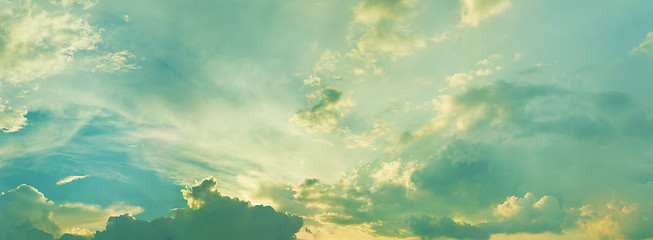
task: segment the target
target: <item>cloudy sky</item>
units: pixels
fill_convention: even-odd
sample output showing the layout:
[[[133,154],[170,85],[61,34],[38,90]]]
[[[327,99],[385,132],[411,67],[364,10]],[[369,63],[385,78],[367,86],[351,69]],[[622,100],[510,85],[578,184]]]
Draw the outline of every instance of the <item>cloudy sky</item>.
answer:
[[[0,0],[0,239],[90,240],[145,239],[485,239],[653,239],[653,22],[653,2],[645,0],[550,0],[542,1],[494,0],[260,0],[250,1],[228,0],[165,1],[157,0]]]

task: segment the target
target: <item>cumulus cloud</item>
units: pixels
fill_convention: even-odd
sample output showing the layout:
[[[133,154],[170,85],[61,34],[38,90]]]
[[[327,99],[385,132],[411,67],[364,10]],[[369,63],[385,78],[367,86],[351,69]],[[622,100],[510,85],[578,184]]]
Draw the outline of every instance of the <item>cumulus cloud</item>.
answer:
[[[552,196],[543,196],[538,200],[533,193],[527,193],[521,198],[514,196],[509,197],[504,203],[500,204],[496,207],[496,213],[500,218],[499,222],[486,223],[484,227],[495,233],[534,233],[551,232],[561,234],[567,223],[573,223],[573,219],[567,220],[568,213],[562,209],[557,199]]]
[[[650,128],[650,118],[645,116],[641,109],[632,105],[630,98],[627,94],[616,92],[593,93],[577,92],[546,85],[521,85],[499,81],[484,86],[470,88],[462,94],[440,99],[442,112],[436,117],[432,119],[430,125],[415,132],[415,134],[422,135],[445,129],[453,129],[463,132],[470,132],[488,130],[493,126],[514,127],[510,130],[510,134],[558,134],[585,139],[606,140],[615,135],[639,135],[632,127],[639,128],[643,131],[648,133]],[[625,122],[639,122],[638,126],[630,125]]]
[[[478,76],[488,76],[492,75],[495,71],[498,71],[502,69],[502,67],[498,65],[496,65],[495,61],[503,59],[503,56],[499,54],[493,54],[487,58],[480,61],[475,64],[479,67],[478,68],[474,73]]]
[[[425,239],[433,239],[443,237],[458,239],[489,239],[490,234],[484,230],[470,224],[455,222],[451,219],[446,217],[433,219],[433,218],[426,216],[421,216],[419,217],[410,217],[408,220],[411,230],[417,235]]]
[[[456,73],[452,75],[446,77],[446,80],[449,84],[449,86],[458,86],[467,84],[467,83],[473,79],[473,76],[469,74],[465,73]]]
[[[313,68],[313,72],[304,81],[304,85],[316,86],[320,86],[324,84],[323,78],[332,79],[338,79],[341,77],[336,74],[337,67],[341,57],[339,53],[326,50],[321,55],[319,60],[314,64]]]
[[[90,14],[79,14],[75,6],[81,6],[84,10],[96,5],[97,0],[55,0],[51,1],[11,0],[1,0],[2,10],[0,10],[0,82],[8,82],[10,87],[4,88],[2,94],[4,99],[9,99],[12,103],[19,102],[22,110],[12,110],[6,102],[0,104],[0,130],[7,132],[16,132],[27,125],[27,109],[38,109],[42,110],[62,107],[40,103],[40,99],[31,99],[35,95],[51,95],[50,89],[38,90],[44,86],[43,81],[34,81],[52,77],[67,70],[72,70],[71,65],[75,64],[75,56],[82,55],[101,54],[97,47],[102,40],[101,34],[103,30],[97,26],[92,26],[88,21]],[[140,68],[128,60],[135,56],[127,51],[120,51],[95,58],[89,61],[96,63],[96,69],[102,71],[124,71]],[[49,96],[61,100],[65,99],[58,96]],[[57,85],[46,85],[49,87]]]
[[[121,214],[127,212],[131,212],[135,214],[142,212],[141,208],[122,204],[118,204],[105,208],[95,205],[91,205],[79,203],[72,203],[56,204],[48,199],[36,189],[28,185],[21,185],[16,188],[0,195],[0,222],[3,227],[0,230],[0,238],[5,239],[53,239],[53,237],[58,237],[65,233],[89,233],[101,228],[104,224],[109,216]]]
[[[411,9],[417,1],[413,0],[369,0],[356,5],[354,12],[354,19],[352,23],[352,31],[349,38],[354,40],[355,47],[347,55],[367,62],[368,68],[374,68],[373,64],[376,60],[374,54],[383,54],[395,58],[403,57],[409,55],[415,50],[426,46],[426,39],[411,32],[407,26],[406,19],[411,16]]]
[[[181,191],[188,204],[188,208],[178,208],[171,211],[173,217],[163,217],[148,221],[136,219],[131,215],[141,213],[143,209],[122,204],[118,204],[103,208],[99,206],[79,203],[55,204],[33,187],[24,184],[0,196],[0,239],[72,240],[79,239],[111,240],[144,239],[191,239],[195,240],[210,239],[268,239],[272,240],[295,239],[295,235],[303,225],[303,220],[299,217],[275,211],[272,207],[259,205],[253,206],[247,202],[221,195],[216,188],[217,183],[212,177],[196,185]]]
[[[611,201],[604,204],[586,205],[580,208],[580,215],[579,223],[588,236],[594,239],[648,239],[653,238],[653,220],[651,220],[651,214],[649,206],[641,206],[639,203],[619,201]]]
[[[538,233],[549,232],[561,234],[564,227],[567,227],[567,223],[573,224],[575,218],[567,219],[568,215],[559,205],[558,201],[555,197],[549,196],[544,196],[538,200],[532,193],[528,193],[522,198],[513,196],[508,198],[504,203],[497,205],[495,214],[500,218],[493,220],[477,224],[473,224],[462,222],[456,222],[447,217],[433,218],[424,215],[419,217],[411,217],[407,220],[411,230],[420,237],[428,239],[442,237],[447,237],[457,239],[490,239],[490,235],[497,234],[528,233]]]
[[[646,37],[637,47],[633,48],[631,52],[634,53],[640,53],[649,54],[653,54],[653,32],[649,32],[646,36]]]
[[[313,178],[307,179],[299,184],[288,186],[268,186],[261,189],[259,195],[272,201],[281,209],[298,213],[308,219],[306,228],[314,232],[317,237],[329,238],[326,233],[320,231],[325,225],[334,224],[364,232],[374,232],[377,236],[392,237],[408,237],[412,235],[405,218],[426,212],[436,212],[444,206],[436,203],[421,191],[416,190],[409,178],[416,166],[402,161],[396,161],[384,164],[363,166],[357,169],[356,173],[348,176],[333,184],[329,184]]]
[[[61,9],[47,10],[46,6],[30,1],[12,1],[2,0],[3,8],[0,12],[0,39],[3,39],[0,43],[0,79],[13,83],[18,83],[49,76],[63,70],[72,59],[76,52],[95,49],[97,43],[101,41],[100,30],[96,27],[90,26],[84,17],[76,16]],[[70,1],[63,1],[57,3],[66,6],[71,5]]]
[[[499,54],[493,54],[486,58],[481,60],[476,63],[476,70],[471,70],[467,72],[461,72],[446,76],[445,79],[448,83],[450,87],[462,86],[465,87],[474,79],[474,75],[481,77],[487,77],[502,69],[502,67],[495,62],[504,58]]]
[[[650,182],[646,168],[651,151],[644,150],[652,140],[653,122],[647,111],[636,104],[629,95],[618,92],[589,92],[566,89],[548,85],[519,84],[499,81],[482,86],[466,88],[459,94],[441,98],[436,117],[422,127],[401,133],[396,147],[385,156],[371,163],[364,164],[335,183],[328,184],[316,179],[308,179],[295,185],[262,188],[260,194],[275,202],[280,209],[297,212],[311,220],[306,227],[319,230],[321,224],[335,224],[390,237],[420,236],[427,239],[441,237],[476,239],[486,239],[493,235],[528,234],[562,234],[571,229],[584,229],[589,233],[605,226],[621,226],[603,230],[605,236],[621,236],[625,239],[648,237],[649,232],[645,231],[649,223],[651,205],[644,200],[651,197],[642,183]],[[605,193],[604,188],[610,188],[639,206],[629,214],[606,211],[588,211],[582,217],[579,209],[586,205],[601,206],[601,202],[586,196],[599,194],[602,198],[610,198],[612,193]],[[596,152],[597,145],[607,150]]]
[[[307,98],[315,103],[311,108],[302,110],[294,114],[291,121],[311,132],[331,132],[337,128],[339,120],[347,111],[347,106],[351,106],[351,102],[342,98],[342,92],[332,88],[323,88],[307,96]]]
[[[159,218],[149,221],[138,220],[129,215],[124,215],[110,218],[105,231],[98,231],[93,239],[98,240],[159,239],[192,239],[196,240],[209,239],[267,239],[272,240],[295,239],[295,233],[299,231],[303,224],[302,218],[278,212],[271,207],[259,205],[253,206],[248,203],[235,198],[223,196],[216,190],[216,181],[212,178],[203,181],[197,185],[181,191],[188,204],[189,208],[179,208],[172,211],[172,217]]]
[[[431,156],[425,156],[420,161],[423,165],[411,175],[411,179],[420,190],[430,192],[437,196],[446,196],[451,206],[482,207],[493,203],[503,198],[517,187],[509,177],[496,174],[508,171],[507,167],[499,163],[496,154],[490,146],[470,141],[454,140],[446,145],[444,149],[438,152],[426,150],[434,146],[430,144],[416,148],[409,149],[410,152],[418,152],[428,151]],[[440,197],[443,201],[445,197]]]
[[[33,187],[26,185],[21,185],[15,189],[1,195],[0,197],[2,212],[1,210],[2,222],[9,227],[0,228],[1,235],[10,236],[16,236],[20,234],[18,231],[24,230],[19,228],[15,230],[12,228],[27,225],[29,229],[39,230],[51,234],[56,234],[61,231],[58,225],[52,221],[50,214],[52,213],[51,209],[55,204],[49,201],[39,192]]]
[[[20,110],[17,111],[6,105],[4,105],[8,103],[5,99],[4,104],[2,98],[0,98],[0,131],[7,133],[14,132],[18,131],[27,125],[27,118],[24,116],[28,113],[26,109]]]
[[[477,27],[481,21],[493,15],[501,14],[511,6],[510,0],[460,0],[463,6],[461,19],[460,24],[463,26]]]

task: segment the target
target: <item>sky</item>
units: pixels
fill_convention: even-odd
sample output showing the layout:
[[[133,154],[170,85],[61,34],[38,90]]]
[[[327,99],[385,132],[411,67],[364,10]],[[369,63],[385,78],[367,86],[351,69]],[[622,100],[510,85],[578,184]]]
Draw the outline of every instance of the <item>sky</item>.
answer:
[[[396,239],[419,240],[444,239],[502,240],[519,239],[653,239],[653,2],[644,0],[521,1],[517,0],[253,0],[179,1],[159,0],[0,0],[0,239],[60,240],[201,239]]]

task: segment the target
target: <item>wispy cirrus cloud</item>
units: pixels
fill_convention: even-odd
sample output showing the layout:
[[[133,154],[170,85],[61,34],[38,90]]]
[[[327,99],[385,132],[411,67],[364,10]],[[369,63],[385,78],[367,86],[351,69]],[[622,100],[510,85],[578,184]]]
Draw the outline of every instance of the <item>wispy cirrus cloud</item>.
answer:
[[[633,53],[638,53],[653,54],[653,32],[649,32],[646,36],[644,40],[637,46],[630,51]]]
[[[87,175],[82,175],[80,176],[69,176],[64,178],[60,180],[55,184],[60,185],[61,185],[69,183],[76,180],[83,179],[89,176]]]
[[[461,0],[462,5],[463,5],[461,18],[460,23],[463,26],[477,27],[480,23],[480,22],[493,15],[497,15],[502,13],[512,6],[509,0]]]

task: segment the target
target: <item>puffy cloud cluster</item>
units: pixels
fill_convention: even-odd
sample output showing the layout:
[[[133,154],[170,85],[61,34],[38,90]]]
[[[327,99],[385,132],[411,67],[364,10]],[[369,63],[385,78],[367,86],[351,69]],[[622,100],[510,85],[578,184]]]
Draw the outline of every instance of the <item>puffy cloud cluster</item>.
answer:
[[[64,90],[51,81],[75,81],[55,79],[57,74],[64,73],[74,73],[79,70],[124,71],[141,68],[127,60],[136,57],[127,51],[107,52],[98,48],[102,40],[103,29],[89,23],[89,14],[81,14],[76,5],[85,10],[94,6],[98,0],[0,0],[1,9],[0,14],[0,83],[8,83],[2,87],[0,94],[5,101],[0,103],[0,130],[4,132],[16,132],[27,125],[26,116],[29,109],[49,110],[62,107],[64,98],[51,93],[53,87],[55,92]],[[48,98],[58,98],[60,105],[48,103],[41,103],[37,96]],[[87,58],[87,63],[76,62],[75,57],[80,55],[93,56]],[[89,68],[88,62],[95,63],[95,68]],[[73,103],[79,103],[78,97]],[[80,68],[74,68],[70,66],[80,66]],[[9,106],[9,101],[15,106]]]
[[[172,211],[173,217],[158,218],[150,221],[136,220],[132,216],[126,215],[110,218],[105,231],[98,231],[93,239],[97,240],[164,239],[191,239],[195,240],[212,239],[267,239],[271,240],[294,239],[295,233],[299,231],[303,224],[302,218],[277,212],[272,207],[259,205],[253,206],[246,202],[220,195],[215,188],[216,184],[215,180],[211,178],[203,181],[197,185],[182,191],[185,198],[188,202],[189,208],[179,208]]]
[[[326,50],[321,55],[319,60],[314,64],[313,68],[313,72],[304,81],[304,85],[317,86],[321,86],[324,82],[323,78],[338,79],[341,77],[335,74],[338,66],[338,63],[341,57],[339,53]]]
[[[501,219],[497,222],[485,223],[485,228],[495,233],[519,233],[523,232],[532,233],[540,233],[545,232],[562,233],[562,229],[566,227],[569,222],[573,224],[576,211],[572,211],[572,214],[569,214],[561,208],[558,200],[552,196],[543,196],[538,200],[533,193],[528,193],[522,198],[514,196],[509,197],[504,203],[500,204],[496,207],[496,213]]]
[[[307,96],[308,99],[314,101],[315,103],[311,108],[302,110],[294,114],[291,121],[311,132],[330,132],[336,129],[338,126],[339,119],[346,113],[346,107],[352,103],[342,98],[342,92],[332,88],[323,88],[314,93]]]
[[[445,79],[448,83],[450,87],[454,87],[459,86],[466,87],[474,78],[474,76],[483,77],[489,76],[502,69],[502,67],[497,64],[495,61],[503,59],[503,56],[499,54],[493,54],[486,58],[481,60],[476,63],[476,70],[470,70],[466,72],[461,72],[446,76]]]
[[[481,228],[465,223],[460,223],[456,222],[451,219],[446,217],[434,219],[427,216],[423,216],[419,217],[410,217],[408,220],[410,228],[415,234],[425,239],[432,239],[441,237],[445,237],[457,239],[489,239],[490,234]]]
[[[460,0],[463,6],[461,19],[460,24],[466,26],[477,27],[481,21],[493,15],[496,15],[502,13],[509,8],[511,4],[509,0]]]
[[[13,83],[18,83],[49,76],[62,71],[67,64],[72,61],[73,56],[76,52],[95,49],[97,43],[101,41],[100,30],[96,27],[91,26],[84,17],[74,15],[62,9],[46,10],[46,6],[35,1],[11,0],[1,0],[3,8],[0,13],[0,50],[0,79]],[[64,1],[60,3],[66,6],[71,5],[70,1]]]
[[[367,61],[368,65],[376,61],[373,55],[377,53],[384,54],[396,58],[406,56],[410,54],[416,49],[427,46],[425,39],[420,37],[409,31],[406,23],[406,19],[411,16],[411,9],[417,1],[413,0],[368,0],[357,5],[354,11],[354,19],[352,23],[353,32],[351,38],[355,39],[354,44],[357,46],[348,55]]]
[[[495,212],[499,218],[491,221],[474,224],[462,222],[456,222],[448,217],[432,218],[425,215],[418,217],[408,217],[408,223],[414,234],[427,239],[442,237],[442,236],[457,239],[490,239],[490,235],[497,234],[528,233],[538,233],[549,232],[558,234],[562,234],[562,229],[575,221],[577,216],[577,211],[570,211],[574,214],[569,214],[559,207],[559,203],[555,197],[549,196],[544,196],[538,200],[532,193],[528,193],[522,198],[511,196],[505,202],[497,206]]]
[[[493,151],[492,146],[468,141],[458,140],[447,144],[445,148],[435,153],[426,150],[434,146],[430,144],[418,148],[408,149],[415,154],[428,154],[433,156],[415,156],[415,158],[425,157],[415,161],[422,162],[422,167],[411,174],[411,181],[415,183],[420,190],[432,193],[440,198],[446,198],[449,205],[461,207],[480,207],[495,203],[515,191],[515,184],[511,176],[500,174],[513,170],[508,166],[502,165],[500,153]]]
[[[653,237],[653,220],[651,220],[652,213],[649,203],[643,202],[639,203],[618,201],[611,201],[604,204],[586,205],[579,209],[581,213],[579,223],[582,228],[588,233],[589,237],[597,239],[649,239]]]
[[[303,225],[303,218],[278,212],[271,207],[259,205],[253,206],[239,199],[222,196],[216,189],[216,181],[210,177],[197,185],[181,191],[188,204],[188,208],[172,209],[172,217],[163,217],[148,221],[135,219],[132,215],[142,212],[141,208],[120,204],[104,208],[98,206],[76,203],[55,204],[31,186],[23,185],[0,196],[0,239],[32,240],[75,239],[115,240],[140,239],[190,239],[194,240],[211,239],[267,239],[272,240],[295,239],[295,235]],[[106,229],[100,230],[106,223]]]
[[[449,86],[458,86],[467,84],[467,83],[473,79],[473,75],[465,73],[456,73],[446,77],[446,80],[449,84]]]
[[[5,132],[15,132],[21,129],[27,125],[27,118],[24,116],[27,114],[27,110],[25,109],[18,111],[14,110],[9,106],[2,103],[2,99],[0,97],[0,131]],[[4,102],[7,103],[7,101]]]
[[[50,215],[52,211],[50,210],[54,204],[48,201],[42,194],[32,187],[27,185],[22,185],[17,188],[1,195],[0,196],[0,201],[2,201],[1,221],[3,226],[0,230],[0,235],[4,239],[16,239],[20,236],[29,235],[35,235],[36,232],[41,235],[55,234],[60,232],[60,228],[52,220]]]
[[[260,194],[269,197],[281,209],[296,212],[307,217],[308,229],[318,229],[323,223],[355,227],[380,236],[397,237],[419,236],[426,239],[442,237],[465,239],[487,239],[494,235],[525,234],[563,234],[584,229],[588,237],[614,236],[625,239],[644,239],[651,236],[649,229],[652,206],[644,200],[651,197],[648,170],[651,151],[646,150],[652,139],[653,121],[647,111],[633,101],[628,94],[617,92],[590,92],[566,89],[548,85],[519,84],[500,81],[481,86],[465,88],[460,94],[440,98],[437,116],[423,126],[405,132],[398,138],[397,146],[375,162],[364,164],[334,184],[328,184],[312,178],[296,185],[262,188]],[[611,197],[634,203],[639,207],[614,208],[620,211],[599,210],[591,211],[589,206],[601,206]]]
[[[609,140],[617,136],[629,136],[647,138],[653,127],[650,119],[642,110],[631,102],[630,95],[618,92],[605,92],[599,93],[579,92],[543,85],[521,85],[500,81],[485,86],[472,88],[460,95],[441,97],[441,114],[431,120],[431,125],[414,133],[426,135],[431,134],[437,131],[454,130],[460,133],[482,133],[510,134],[516,137],[523,137],[544,134],[558,134],[580,139]]]
[[[142,212],[142,208],[120,204],[115,205],[105,208],[95,205],[90,205],[78,203],[72,203],[56,204],[48,199],[35,188],[27,185],[22,185],[14,189],[0,195],[0,230],[0,239],[50,239],[61,236],[65,233],[78,233],[87,234],[101,228],[104,224],[109,216],[131,212],[135,214]]]

